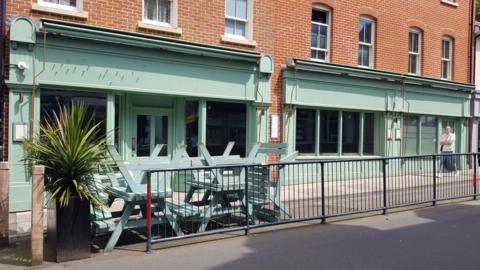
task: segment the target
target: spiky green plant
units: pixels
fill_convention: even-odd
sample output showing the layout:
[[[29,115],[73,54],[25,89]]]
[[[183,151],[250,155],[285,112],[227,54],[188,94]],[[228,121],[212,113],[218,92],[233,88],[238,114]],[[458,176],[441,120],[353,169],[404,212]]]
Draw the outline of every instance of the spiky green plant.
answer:
[[[49,200],[57,200],[63,208],[68,206],[69,200],[75,196],[82,200],[89,200],[96,205],[104,205],[95,191],[93,174],[106,155],[106,140],[100,131],[100,123],[94,123],[94,115],[87,116],[87,107],[84,103],[72,102],[71,106],[62,106],[58,112],[48,116],[40,126],[39,132],[35,134],[31,140],[24,142],[25,159],[31,164],[45,165],[45,189],[50,195]]]

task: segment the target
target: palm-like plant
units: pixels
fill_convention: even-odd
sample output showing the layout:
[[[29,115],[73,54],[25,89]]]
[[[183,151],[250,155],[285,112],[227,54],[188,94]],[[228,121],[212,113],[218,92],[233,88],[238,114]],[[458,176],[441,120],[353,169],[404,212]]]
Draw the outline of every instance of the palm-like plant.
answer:
[[[67,207],[70,199],[77,197],[81,200],[89,200],[96,205],[104,205],[95,191],[94,180],[92,176],[106,155],[106,138],[100,134],[99,123],[94,123],[94,115],[87,116],[87,106],[82,103],[72,102],[71,106],[62,106],[58,112],[48,116],[44,123],[40,124],[39,132],[33,136],[32,140],[26,141],[23,145],[25,152],[25,158],[30,164],[45,165],[45,189],[50,195],[50,200],[56,199],[62,207]]]

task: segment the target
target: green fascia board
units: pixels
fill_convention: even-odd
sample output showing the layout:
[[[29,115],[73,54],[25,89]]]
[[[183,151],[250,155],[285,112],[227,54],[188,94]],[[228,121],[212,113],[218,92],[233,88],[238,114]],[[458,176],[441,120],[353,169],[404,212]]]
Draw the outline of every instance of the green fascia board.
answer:
[[[288,67],[295,70],[324,73],[347,76],[368,79],[382,80],[392,82],[409,84],[420,85],[447,90],[466,92],[471,93],[475,88],[476,85],[425,77],[378,70],[351,66],[313,61],[294,58],[288,60]]]
[[[238,60],[253,62],[259,62],[261,57],[260,53],[256,52],[203,44],[156,36],[147,34],[123,31],[114,29],[77,23],[48,19],[40,19],[41,25],[39,32],[45,31],[48,33],[100,41],[126,45],[160,49],[170,51],[218,58]]]

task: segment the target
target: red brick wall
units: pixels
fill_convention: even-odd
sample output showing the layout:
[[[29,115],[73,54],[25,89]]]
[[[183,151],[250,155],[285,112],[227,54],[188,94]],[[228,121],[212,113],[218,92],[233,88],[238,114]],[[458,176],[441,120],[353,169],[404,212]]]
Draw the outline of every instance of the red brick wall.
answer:
[[[332,10],[331,27],[330,62],[357,66],[358,32],[358,23],[361,15],[367,15],[374,18],[376,22],[374,65],[376,69],[404,73],[408,73],[408,33],[409,27],[417,27],[423,31],[422,50],[422,76],[440,78],[441,39],[443,35],[450,35],[454,40],[453,73],[453,81],[468,82],[469,78],[469,44],[470,0],[458,0],[458,8],[444,4],[439,0],[391,0],[387,1],[369,0],[323,0],[313,1],[283,0],[277,2],[275,12],[275,25],[277,29],[275,41],[275,72],[272,79],[272,94],[274,102],[272,110],[276,112],[281,112],[281,101],[282,85],[280,64],[287,64],[287,59],[292,57],[310,59],[310,46],[311,12],[313,4],[323,4]]]
[[[313,3],[325,4],[332,9],[332,25],[330,62],[357,66],[358,30],[358,22],[360,15],[369,15],[376,19],[375,69],[406,73],[408,69],[408,28],[414,26],[423,30],[422,53],[422,76],[440,78],[441,35],[450,35],[454,40],[454,50],[453,79],[462,82],[468,82],[469,66],[468,60],[469,50],[469,12],[470,0],[458,0],[458,8],[444,4],[439,0],[391,0],[387,1],[371,0],[321,0],[317,1],[305,0],[254,0],[254,21],[253,38],[259,45],[252,49],[260,52],[273,53],[275,58],[275,72],[272,77],[272,96],[273,104],[271,111],[275,113],[282,111],[282,86],[280,65],[286,63],[288,58],[294,57],[310,59],[310,29],[311,11]],[[31,2],[37,0],[7,0],[7,15],[28,15],[36,18],[47,17],[115,28],[130,31],[142,31],[137,28],[137,22],[142,19],[142,0],[84,0],[84,11],[89,12],[89,18],[85,20],[32,11]],[[152,31],[145,31],[151,34],[175,37],[183,40],[248,49],[253,48],[242,46],[222,43],[219,38],[224,32],[224,0],[178,0],[178,25],[183,31],[181,36]]]

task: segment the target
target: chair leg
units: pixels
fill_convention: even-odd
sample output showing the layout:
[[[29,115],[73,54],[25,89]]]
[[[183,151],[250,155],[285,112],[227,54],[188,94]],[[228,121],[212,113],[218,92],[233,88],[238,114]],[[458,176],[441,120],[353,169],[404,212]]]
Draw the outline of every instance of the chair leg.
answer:
[[[127,203],[122,214],[121,218],[119,222],[115,227],[115,229],[109,239],[104,250],[104,252],[109,252],[113,250],[125,227],[125,226],[128,222],[130,216],[134,208],[135,204],[133,203]]]
[[[165,212],[165,217],[167,221],[175,232],[177,236],[182,236],[184,235],[183,232],[178,224],[176,215],[173,214],[168,207],[166,203],[164,208]]]

